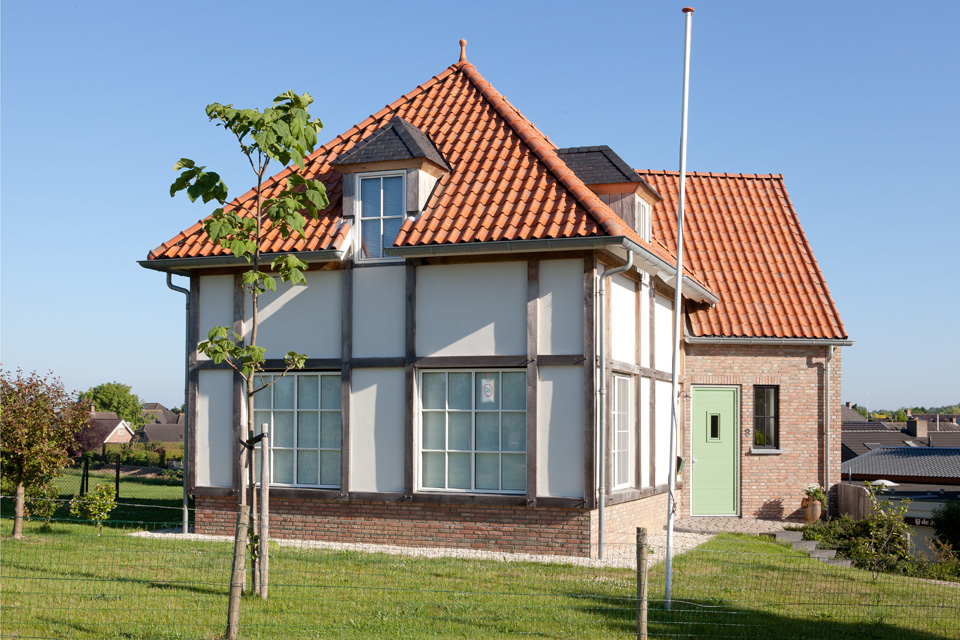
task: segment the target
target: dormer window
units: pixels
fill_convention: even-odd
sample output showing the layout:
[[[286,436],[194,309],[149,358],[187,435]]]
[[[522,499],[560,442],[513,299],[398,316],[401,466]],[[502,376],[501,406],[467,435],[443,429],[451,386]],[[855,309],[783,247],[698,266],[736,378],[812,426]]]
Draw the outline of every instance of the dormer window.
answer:
[[[375,260],[387,258],[382,250],[394,244],[405,217],[405,197],[404,192],[405,172],[394,173],[358,174],[357,202],[358,224],[358,259],[363,260]]]
[[[642,239],[649,242],[652,236],[650,208],[649,204],[641,198],[637,196],[636,201],[636,229]]]

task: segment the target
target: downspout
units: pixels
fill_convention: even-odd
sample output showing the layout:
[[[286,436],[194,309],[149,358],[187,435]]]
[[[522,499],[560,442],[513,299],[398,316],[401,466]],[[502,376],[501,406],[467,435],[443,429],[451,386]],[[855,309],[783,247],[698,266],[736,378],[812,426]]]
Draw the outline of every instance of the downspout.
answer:
[[[184,457],[182,468],[183,474],[182,526],[184,535],[189,532],[188,466],[190,458],[188,427],[186,405],[188,398],[188,394],[190,339],[189,332],[185,329],[185,337],[184,380]],[[166,272],[166,283],[169,289],[185,294],[186,327],[189,327],[190,311],[190,290],[172,284],[172,273]]]
[[[606,397],[606,317],[605,304],[606,282],[608,278],[631,269],[633,265],[634,255],[633,250],[627,249],[627,261],[624,266],[605,271],[600,278],[599,291],[599,323],[600,327],[599,346],[599,353],[600,357],[599,372],[600,383],[599,390],[599,452],[599,521],[598,544],[598,558],[603,560],[604,548],[605,516],[605,506],[606,444],[606,418],[607,414]]]
[[[825,427],[825,443],[824,447],[825,461],[825,473],[824,490],[828,497],[830,491],[831,465],[830,461],[831,413],[830,409],[831,375],[831,365],[834,352],[834,346],[830,344],[827,348],[825,362],[825,394],[824,407],[825,417],[824,421]],[[829,503],[828,501],[827,517],[829,520]]]

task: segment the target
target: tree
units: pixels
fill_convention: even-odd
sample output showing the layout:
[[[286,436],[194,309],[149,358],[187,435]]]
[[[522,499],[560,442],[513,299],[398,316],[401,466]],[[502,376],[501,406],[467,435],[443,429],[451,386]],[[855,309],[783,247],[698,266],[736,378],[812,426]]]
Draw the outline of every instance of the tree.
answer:
[[[862,407],[858,405],[854,405],[853,408],[862,416],[866,419],[869,419],[869,415],[868,411],[866,407]]]
[[[128,423],[134,431],[148,423],[149,419],[142,415],[143,403],[137,395],[133,393],[130,386],[116,382],[109,382],[92,387],[79,396],[88,405],[94,405],[97,411],[108,411],[113,412]]]
[[[80,430],[89,417],[85,403],[74,400],[75,395],[66,393],[60,380],[51,373],[41,377],[36,371],[26,376],[18,368],[15,377],[4,371],[0,377],[0,438],[3,444],[0,454],[4,475],[16,486],[15,513],[13,538],[22,538],[24,510],[26,488],[57,474],[68,463],[68,450],[76,432]]]
[[[315,218],[329,203],[324,186],[318,181],[304,177],[304,159],[315,147],[322,122],[309,118],[308,107],[314,100],[308,93],[301,95],[288,91],[274,98],[273,107],[264,109],[236,109],[231,105],[211,104],[205,109],[208,118],[234,135],[256,178],[256,186],[251,199],[218,208],[202,223],[212,241],[234,255],[245,259],[251,266],[242,273],[241,282],[252,303],[251,330],[248,344],[228,327],[213,327],[197,349],[217,363],[229,365],[244,380],[247,405],[247,443],[254,440],[254,395],[271,386],[262,378],[265,350],[258,346],[259,297],[267,291],[276,291],[275,274],[293,285],[305,285],[303,271],[308,265],[292,254],[275,255],[268,270],[262,266],[261,238],[275,230],[283,237],[304,236],[305,213]],[[250,527],[249,503],[253,502],[253,463],[246,447],[241,447],[239,466],[241,482],[226,635],[231,639],[237,638],[240,600],[245,585],[246,541]],[[223,205],[229,200],[227,187],[218,174],[183,157],[173,168],[181,173],[170,189],[171,196],[184,189],[190,200],[215,201]],[[261,535],[261,573],[254,567],[254,583],[262,598],[267,596],[267,540]],[[264,177],[272,160],[285,166],[291,163],[290,171],[280,181],[270,184],[269,197],[265,197]],[[285,367],[280,376],[304,366],[306,355],[290,351],[284,357]],[[249,501],[245,484],[252,490]]]

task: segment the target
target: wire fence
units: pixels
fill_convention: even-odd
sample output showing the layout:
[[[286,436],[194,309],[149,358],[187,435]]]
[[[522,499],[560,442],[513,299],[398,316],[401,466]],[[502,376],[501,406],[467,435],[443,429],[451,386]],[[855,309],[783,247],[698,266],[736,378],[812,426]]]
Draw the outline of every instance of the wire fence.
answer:
[[[834,639],[843,638],[926,640],[960,637],[960,584],[881,574],[823,563],[791,547],[760,539],[722,535],[675,557],[671,602],[665,602],[662,533],[650,535],[648,570],[637,570],[637,544],[609,545],[604,559],[526,558],[488,552],[399,548],[283,540],[271,545],[269,601],[247,595],[241,604],[240,638],[382,638],[483,637],[619,638],[640,637],[640,585],[647,585],[646,638]],[[106,521],[101,536],[92,524],[73,520],[27,521],[22,540],[11,539],[12,520],[0,520],[3,538],[0,556],[0,638],[218,638],[224,635],[233,546],[229,538],[180,533],[175,523]]]

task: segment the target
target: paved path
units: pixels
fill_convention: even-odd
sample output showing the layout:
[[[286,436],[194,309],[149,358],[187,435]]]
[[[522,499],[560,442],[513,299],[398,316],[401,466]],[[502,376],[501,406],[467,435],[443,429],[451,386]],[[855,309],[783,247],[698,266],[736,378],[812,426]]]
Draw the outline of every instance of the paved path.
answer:
[[[743,533],[751,535],[773,534],[783,530],[786,526],[800,523],[786,522],[775,520],[765,520],[750,518],[724,517],[691,517],[674,520],[674,530],[678,532],[701,533],[711,533],[726,532]]]

